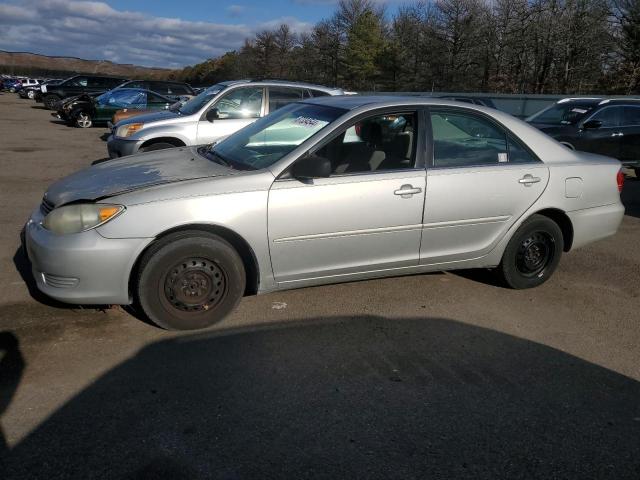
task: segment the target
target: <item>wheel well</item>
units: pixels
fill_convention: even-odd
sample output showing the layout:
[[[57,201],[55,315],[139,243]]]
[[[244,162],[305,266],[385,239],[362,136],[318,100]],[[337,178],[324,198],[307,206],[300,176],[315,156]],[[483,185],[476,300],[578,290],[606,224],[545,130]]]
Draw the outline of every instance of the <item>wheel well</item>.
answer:
[[[564,244],[563,250],[566,252],[570,251],[572,246],[574,233],[571,221],[564,211],[559,209],[549,208],[536,212],[536,214],[546,216],[555,222],[560,228],[563,234]]]
[[[161,143],[168,143],[176,147],[185,146],[185,143],[178,139],[173,137],[161,137],[157,138],[154,138],[147,141],[142,144],[139,148],[143,148],[154,144]]]
[[[227,228],[215,225],[201,224],[190,224],[174,228],[161,233],[140,253],[131,272],[129,282],[129,292],[133,293],[135,285],[132,284],[138,276],[139,264],[145,253],[159,240],[173,233],[184,231],[201,231],[217,235],[225,240],[233,246],[239,254],[243,262],[246,276],[246,282],[245,295],[254,295],[257,293],[259,284],[259,270],[257,260],[255,254],[250,246],[245,239],[235,232]]]

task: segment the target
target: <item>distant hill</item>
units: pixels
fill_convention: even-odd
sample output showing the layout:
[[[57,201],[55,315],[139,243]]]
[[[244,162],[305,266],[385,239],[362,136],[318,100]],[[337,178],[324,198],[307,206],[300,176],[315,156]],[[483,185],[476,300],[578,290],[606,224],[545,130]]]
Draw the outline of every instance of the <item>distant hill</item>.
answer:
[[[145,67],[128,64],[119,64],[105,60],[89,60],[72,57],[49,56],[25,52],[11,52],[0,50],[0,73],[19,75],[62,77],[69,76],[74,73],[84,73],[112,75],[133,79],[167,79],[174,78],[180,70]]]

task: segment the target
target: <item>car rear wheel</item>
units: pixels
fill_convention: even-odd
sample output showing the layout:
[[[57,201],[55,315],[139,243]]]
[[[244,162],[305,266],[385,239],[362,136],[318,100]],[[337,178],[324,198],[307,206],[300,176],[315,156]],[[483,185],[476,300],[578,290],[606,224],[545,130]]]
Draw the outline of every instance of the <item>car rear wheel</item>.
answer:
[[[533,215],[519,227],[507,245],[501,262],[497,269],[497,273],[508,286],[515,289],[522,289],[531,288],[542,284],[553,274],[560,260],[563,248],[563,235],[561,229],[553,220],[541,215]]]
[[[136,285],[137,304],[148,318],[162,328],[173,330],[185,330],[205,328],[221,320],[233,310],[244,294],[246,281],[244,265],[238,253],[228,242],[217,236],[206,232],[196,231],[189,231],[172,234],[160,240],[147,251],[141,260]]]
[[[80,128],[90,128],[92,125],[92,120],[91,115],[85,112],[79,112],[76,116],[75,121],[75,125]]]
[[[175,148],[176,146],[170,143],[166,142],[159,142],[146,146],[145,146],[139,149],[140,152],[149,152],[154,151],[171,148]]]
[[[59,98],[55,95],[48,95],[44,97],[43,101],[44,105],[47,109],[52,110],[55,108],[55,104],[59,101]]]

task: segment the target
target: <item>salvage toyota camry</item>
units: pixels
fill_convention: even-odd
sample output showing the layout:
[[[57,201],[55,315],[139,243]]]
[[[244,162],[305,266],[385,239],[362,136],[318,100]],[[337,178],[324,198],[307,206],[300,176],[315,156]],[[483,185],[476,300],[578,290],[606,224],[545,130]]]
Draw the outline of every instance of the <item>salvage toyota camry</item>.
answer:
[[[572,151],[532,127],[504,113],[478,106],[435,99],[354,96],[316,98],[288,105],[214,145],[163,150],[105,162],[76,173],[53,184],[25,227],[25,244],[40,291],[63,302],[90,304],[132,304],[159,326],[171,329],[191,329],[209,326],[231,312],[243,295],[367,278],[466,268],[493,268],[512,288],[528,288],[542,284],[552,275],[563,252],[615,234],[624,214],[619,194],[623,179],[618,160]]]

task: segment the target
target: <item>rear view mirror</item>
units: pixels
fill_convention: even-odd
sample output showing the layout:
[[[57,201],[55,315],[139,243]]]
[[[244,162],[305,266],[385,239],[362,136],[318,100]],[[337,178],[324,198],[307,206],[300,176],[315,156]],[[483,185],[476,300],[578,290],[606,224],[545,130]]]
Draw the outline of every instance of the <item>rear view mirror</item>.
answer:
[[[583,129],[597,129],[601,127],[602,126],[602,122],[598,120],[587,120],[583,125]]]
[[[331,174],[331,162],[326,158],[311,154],[307,154],[296,161],[292,168],[291,173],[294,178],[299,179],[328,178]]]

